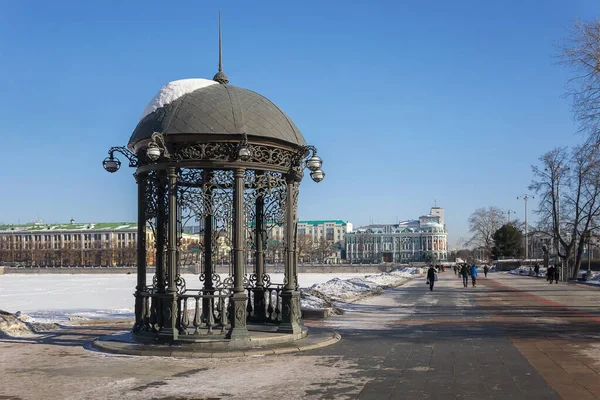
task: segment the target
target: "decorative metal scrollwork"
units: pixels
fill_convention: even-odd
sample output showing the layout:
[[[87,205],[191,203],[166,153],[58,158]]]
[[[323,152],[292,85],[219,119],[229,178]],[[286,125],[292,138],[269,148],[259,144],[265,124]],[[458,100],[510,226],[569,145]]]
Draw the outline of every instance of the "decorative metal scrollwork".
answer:
[[[263,164],[301,172],[302,168],[302,160],[309,153],[303,148],[297,151],[287,150],[279,148],[262,145],[248,144],[249,156],[246,162],[252,163]],[[211,143],[193,144],[179,149],[172,155],[172,159],[179,161],[208,161],[208,160],[233,162],[238,160],[239,143],[235,142],[226,142],[224,143]]]
[[[215,287],[219,289],[224,289],[233,288],[234,282],[234,278],[232,275],[228,275],[228,276],[217,284],[215,284]]]
[[[266,274],[268,273],[263,273],[262,278],[263,282],[263,286],[266,288],[268,288],[271,284],[271,280],[270,275]]]
[[[178,149],[172,156],[173,159],[177,161],[190,160],[204,161],[205,160],[211,160],[234,161],[237,157],[237,143],[229,142],[224,143],[210,143],[194,144]]]
[[[218,288],[224,287],[223,286],[220,275],[217,274],[213,272],[212,275],[212,281],[213,287]],[[207,273],[203,272],[199,275],[199,281],[203,284],[206,280],[206,274]]]
[[[178,274],[175,279],[175,282],[178,294],[184,294],[186,291],[186,283],[185,279]]]
[[[251,273],[253,274],[248,275],[247,280],[248,280],[250,285],[254,287],[258,279],[257,275],[255,273]]]

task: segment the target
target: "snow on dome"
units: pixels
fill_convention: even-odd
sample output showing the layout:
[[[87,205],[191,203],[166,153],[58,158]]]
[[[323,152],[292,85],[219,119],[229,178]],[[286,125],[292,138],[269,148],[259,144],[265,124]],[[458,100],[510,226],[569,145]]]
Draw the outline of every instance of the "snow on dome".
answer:
[[[199,78],[194,78],[192,79],[183,79],[170,82],[163,86],[158,92],[150,101],[146,107],[140,119],[140,120],[153,112],[157,109],[165,106],[183,96],[196,90],[213,85],[218,84],[218,82],[211,80]]]

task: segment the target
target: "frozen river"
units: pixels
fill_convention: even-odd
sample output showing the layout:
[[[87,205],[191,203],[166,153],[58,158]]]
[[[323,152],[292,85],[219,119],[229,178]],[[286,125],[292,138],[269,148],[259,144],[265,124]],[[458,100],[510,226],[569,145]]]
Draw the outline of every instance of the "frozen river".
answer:
[[[135,274],[76,274],[72,275],[56,274],[37,274],[33,275],[17,274],[0,275],[0,309],[14,313],[18,311],[31,316],[38,321],[65,321],[72,317],[101,318],[133,318],[134,308],[134,300],[133,293],[135,289],[137,279]],[[299,284],[303,288],[328,281],[335,278],[345,279],[367,275],[359,273],[339,274],[306,274],[299,274]],[[198,280],[198,275],[183,274],[188,288],[200,288],[201,284]],[[272,283],[283,283],[283,273],[270,274]],[[147,275],[148,282],[152,282],[152,275]]]

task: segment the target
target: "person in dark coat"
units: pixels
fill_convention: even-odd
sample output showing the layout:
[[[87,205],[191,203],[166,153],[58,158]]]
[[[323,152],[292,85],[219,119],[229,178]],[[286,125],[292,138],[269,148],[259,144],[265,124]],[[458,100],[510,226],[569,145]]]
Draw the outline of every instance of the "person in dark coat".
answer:
[[[539,264],[536,264],[534,267],[534,272],[536,277],[538,276],[540,268]]]
[[[468,287],[469,273],[469,269],[466,264],[463,264],[460,271],[460,275],[462,276],[463,281],[463,285],[465,288]]]
[[[427,280],[429,284],[430,290],[431,291],[433,290],[436,274],[435,270],[432,264],[430,266],[427,272]]]
[[[552,284],[555,276],[555,267],[552,265],[550,265],[547,270],[547,280],[548,280],[550,284]]]
[[[556,267],[554,267],[554,276],[555,282],[557,285],[560,277],[560,269]]]
[[[487,278],[487,275],[489,271],[489,268],[486,264],[483,269],[485,277]]]

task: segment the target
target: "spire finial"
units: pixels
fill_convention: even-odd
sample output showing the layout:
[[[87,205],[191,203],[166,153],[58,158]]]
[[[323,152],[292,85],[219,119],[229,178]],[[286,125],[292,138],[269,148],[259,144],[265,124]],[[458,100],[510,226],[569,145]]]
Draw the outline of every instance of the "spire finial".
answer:
[[[218,18],[219,24],[219,65],[217,74],[213,77],[213,80],[221,84],[226,84],[229,82],[228,78],[223,71],[222,66],[222,35],[221,22],[220,11],[219,14],[219,20]]]

